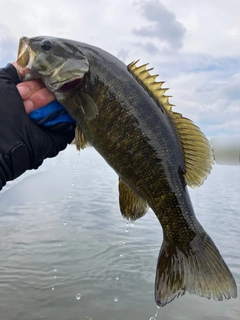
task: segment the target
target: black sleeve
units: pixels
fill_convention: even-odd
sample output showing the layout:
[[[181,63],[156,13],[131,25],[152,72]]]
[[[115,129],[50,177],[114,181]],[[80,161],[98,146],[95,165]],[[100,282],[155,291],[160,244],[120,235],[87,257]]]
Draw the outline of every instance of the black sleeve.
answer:
[[[24,107],[21,97],[18,92],[16,86],[20,81],[16,70],[14,66],[10,65],[0,71],[0,191],[7,181],[12,180],[20,175],[29,169],[35,169],[39,167],[45,158],[56,156],[61,150],[65,149],[68,143],[71,143],[74,137],[74,127],[67,131],[61,132],[59,129],[56,131],[37,126],[29,117],[26,113]]]

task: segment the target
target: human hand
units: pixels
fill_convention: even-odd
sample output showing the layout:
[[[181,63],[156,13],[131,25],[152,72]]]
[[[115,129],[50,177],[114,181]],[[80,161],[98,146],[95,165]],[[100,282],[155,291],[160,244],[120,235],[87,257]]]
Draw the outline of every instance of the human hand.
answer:
[[[60,132],[67,131],[69,127],[71,128],[75,122],[68,114],[66,110],[55,100],[55,96],[51,91],[47,89],[41,80],[33,80],[29,81],[21,82],[16,86],[22,99],[24,104],[25,110],[30,117],[36,124],[49,127],[51,130]],[[19,78],[21,79],[25,72],[16,62],[11,63],[16,69],[18,73]]]
[[[32,80],[30,81],[22,82],[17,85],[17,88],[22,99],[27,114],[30,114],[32,111],[40,108],[55,100],[55,98],[54,94],[45,87],[41,80]]]
[[[22,98],[25,109],[28,115],[32,112],[32,111],[47,105],[49,103],[55,100],[55,97],[53,93],[45,87],[41,80],[30,80],[32,81],[21,82],[17,84],[17,88]],[[18,65],[16,61],[11,64],[16,68],[20,79],[21,80],[24,71]]]
[[[20,92],[16,89],[16,85],[20,85],[19,76],[14,67],[11,65],[0,71],[0,172],[0,191],[7,181],[12,180],[20,175],[28,169],[35,169],[39,167],[45,158],[57,156],[56,155],[62,150],[74,139],[75,123],[58,102],[53,101],[54,97],[48,92],[46,96],[42,90],[45,89],[42,83],[34,80],[28,83],[22,87],[20,86]],[[29,98],[33,103],[31,107],[28,103],[23,105]],[[46,107],[39,108],[49,101],[51,101]],[[26,106],[27,111],[30,115],[26,113]],[[26,87],[28,88],[26,93]]]

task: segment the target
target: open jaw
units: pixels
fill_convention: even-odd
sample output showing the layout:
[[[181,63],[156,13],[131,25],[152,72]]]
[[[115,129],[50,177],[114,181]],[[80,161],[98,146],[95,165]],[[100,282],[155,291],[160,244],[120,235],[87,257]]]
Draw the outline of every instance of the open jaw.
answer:
[[[29,39],[26,37],[22,37],[20,40],[18,52],[17,64],[22,68],[25,69],[30,69],[33,62],[36,56],[36,52],[32,50],[29,46]]]
[[[52,74],[49,74],[49,79],[45,79],[41,75],[35,74],[32,71],[32,65],[36,56],[36,52],[31,49],[28,45],[28,43],[24,41],[19,48],[19,52],[18,56],[17,63],[20,68],[21,77],[23,81],[25,81],[40,78],[51,91],[53,92],[57,91],[64,92],[68,91],[72,89],[80,86],[84,84],[85,80],[84,75],[83,77],[75,78],[74,77],[67,79],[63,81],[59,81],[56,78],[54,82],[51,81],[53,80],[51,76],[57,74],[60,70],[62,68],[57,68],[53,69]]]
[[[49,90],[53,92],[66,92],[77,87],[83,86],[85,82],[85,75],[88,70],[81,71],[74,67],[72,71],[68,69],[68,60],[64,61],[57,61],[56,59],[56,64],[49,66],[49,71],[44,65],[44,59],[36,64],[35,60],[36,60],[38,54],[37,51],[33,50],[30,45],[30,40],[26,37],[21,37],[19,45],[17,63],[19,67],[19,71],[21,75],[21,79],[24,81],[35,79],[41,79]],[[48,50],[46,54],[47,56]]]

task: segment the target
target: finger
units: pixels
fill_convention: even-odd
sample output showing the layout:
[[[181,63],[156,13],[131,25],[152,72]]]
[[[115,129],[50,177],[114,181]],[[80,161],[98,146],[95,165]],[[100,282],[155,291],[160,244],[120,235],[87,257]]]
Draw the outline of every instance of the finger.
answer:
[[[24,100],[31,96],[32,94],[45,87],[41,80],[32,80],[30,81],[22,82],[17,85],[17,88],[23,100]]]
[[[16,61],[12,62],[12,65],[16,68],[19,78],[22,79],[23,73],[23,69],[18,65]]]
[[[25,108],[25,109],[28,114],[32,112],[32,111],[40,108],[55,100],[57,100],[56,99],[53,93],[48,90],[49,89],[45,88],[45,87],[35,92],[25,100],[23,100],[23,101]]]

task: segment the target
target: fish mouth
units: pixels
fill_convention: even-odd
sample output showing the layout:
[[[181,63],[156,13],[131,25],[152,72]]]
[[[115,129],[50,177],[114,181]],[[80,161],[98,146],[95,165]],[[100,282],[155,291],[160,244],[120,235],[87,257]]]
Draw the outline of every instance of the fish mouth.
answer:
[[[17,64],[22,68],[30,68],[36,56],[36,52],[33,50],[31,48],[29,44],[29,38],[25,37],[23,37],[20,39],[18,52]]]
[[[49,90],[53,92],[65,92],[77,87],[84,85],[85,81],[85,74],[88,68],[86,70],[85,64],[82,71],[72,73],[71,76],[65,74],[67,67],[68,60],[55,66],[53,69],[46,73],[47,70],[41,70],[36,69],[36,65],[34,63],[37,57],[38,53],[32,47],[31,42],[31,38],[26,37],[22,37],[19,42],[18,53],[17,59],[18,71],[20,78],[24,81],[35,79],[41,79]],[[61,74],[65,76],[61,78],[57,75]],[[82,67],[82,65],[79,66]]]
[[[33,50],[31,48],[29,44],[29,38],[25,37],[22,37],[19,42],[18,54],[17,59],[17,63],[20,68],[20,72],[23,77],[25,77],[27,73],[28,74],[31,69],[33,63],[36,56],[36,52]]]

